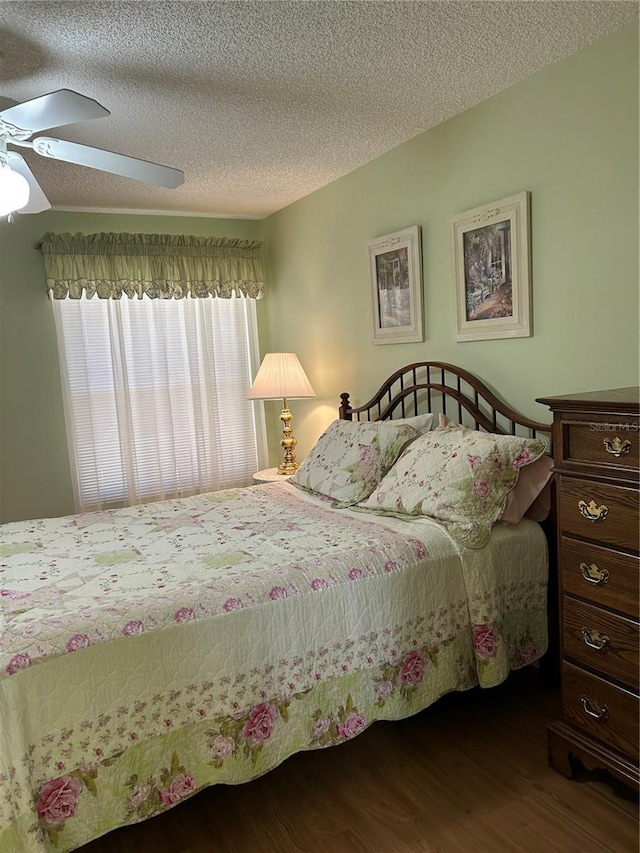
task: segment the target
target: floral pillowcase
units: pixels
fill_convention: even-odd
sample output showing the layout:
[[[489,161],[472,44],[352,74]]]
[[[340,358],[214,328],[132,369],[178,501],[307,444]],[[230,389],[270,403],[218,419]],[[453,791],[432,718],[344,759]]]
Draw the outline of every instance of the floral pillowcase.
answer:
[[[442,523],[451,535],[462,544],[475,548],[483,546],[488,540],[492,526],[502,515],[508,495],[515,486],[520,468],[537,460],[546,450],[545,441],[481,432],[452,424],[434,430],[419,437],[406,448],[396,463],[368,499],[359,504],[360,508],[387,513],[430,517]]]
[[[290,480],[295,485],[305,490],[331,498],[334,507],[345,507],[354,505],[368,497],[394,463],[407,443],[417,436],[417,431],[407,424],[397,425],[391,422],[359,422],[336,419],[324,432],[313,449]]]

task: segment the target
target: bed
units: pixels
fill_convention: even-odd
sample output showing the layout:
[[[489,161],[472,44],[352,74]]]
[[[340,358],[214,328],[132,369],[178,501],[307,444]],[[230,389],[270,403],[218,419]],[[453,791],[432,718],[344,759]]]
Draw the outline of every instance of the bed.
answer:
[[[494,440],[549,451],[549,427],[516,414],[470,374],[450,365],[424,361],[394,372],[369,402],[353,407],[347,394],[341,396],[340,417],[326,432],[359,436],[359,468],[350,470],[351,486],[372,488],[366,499],[345,498],[342,481],[334,494],[315,488],[313,475],[335,478],[323,436],[300,469],[297,483],[280,482],[104,512],[7,524],[0,531],[0,853],[68,852],[115,828],[149,818],[210,785],[241,783],[265,773],[294,753],[339,744],[356,736],[374,721],[398,719],[417,713],[449,691],[495,686],[516,669],[541,659],[547,648],[548,547],[544,529],[536,520],[492,521],[489,536],[461,533],[454,502],[445,501],[448,520],[410,511],[395,498],[388,509],[390,483],[397,488],[400,469],[427,457],[419,441],[445,455],[444,442]],[[394,458],[373,476],[371,446],[379,450],[384,438]],[[416,423],[433,414],[438,428],[416,433]],[[481,456],[467,453],[472,469]],[[361,436],[375,434],[373,446]]]

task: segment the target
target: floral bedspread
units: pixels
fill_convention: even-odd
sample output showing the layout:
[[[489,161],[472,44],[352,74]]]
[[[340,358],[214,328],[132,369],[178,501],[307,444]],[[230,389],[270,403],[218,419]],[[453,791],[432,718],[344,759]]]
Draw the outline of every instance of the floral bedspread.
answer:
[[[546,649],[546,541],[534,522],[496,529],[484,550],[461,549],[439,526],[424,519],[407,522],[336,510],[282,482],[113,511],[9,524],[0,529],[0,853],[36,853],[72,850],[116,827],[150,817],[212,783],[246,781],[266,772],[297,751],[337,744],[358,734],[375,719],[397,719],[421,710],[446,692],[500,683],[511,670],[537,659]]]

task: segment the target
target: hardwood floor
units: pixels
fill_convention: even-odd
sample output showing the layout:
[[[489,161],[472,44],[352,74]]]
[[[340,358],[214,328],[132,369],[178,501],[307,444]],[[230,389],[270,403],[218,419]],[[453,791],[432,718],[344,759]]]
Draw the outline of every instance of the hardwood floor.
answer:
[[[547,766],[545,723],[558,716],[559,694],[545,683],[534,668],[512,675],[508,683],[491,690],[445,696],[431,708],[405,721],[376,723],[354,740],[334,748],[296,755],[262,778],[240,786],[219,786],[207,789],[181,805],[145,823],[119,830],[82,848],[82,853],[524,853],[635,853],[638,849],[638,800],[630,791],[588,774],[570,782]]]

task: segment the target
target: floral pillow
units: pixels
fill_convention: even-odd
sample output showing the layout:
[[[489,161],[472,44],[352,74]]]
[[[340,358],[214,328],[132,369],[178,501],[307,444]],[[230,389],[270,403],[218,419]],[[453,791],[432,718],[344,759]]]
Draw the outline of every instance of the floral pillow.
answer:
[[[405,424],[396,425],[392,422],[358,422],[339,419],[333,422],[321,436],[290,482],[306,490],[331,498],[335,507],[353,506],[368,497],[394,463],[407,443],[416,437],[417,433],[412,427]]]
[[[457,541],[469,547],[480,547],[487,542],[492,526],[503,513],[508,495],[515,486],[520,468],[535,461],[546,451],[545,441],[482,432],[455,425],[447,425],[419,437],[406,448],[396,463],[368,499],[359,504],[360,508],[389,513],[431,517],[440,522]]]
[[[504,510],[499,520],[508,523],[517,524],[523,517],[540,522],[545,521],[550,512],[551,506],[550,480],[552,476],[553,461],[551,457],[543,455],[531,463],[522,467],[519,471],[515,486],[507,496]],[[451,426],[461,430],[466,428],[444,414],[439,413],[439,428]]]

